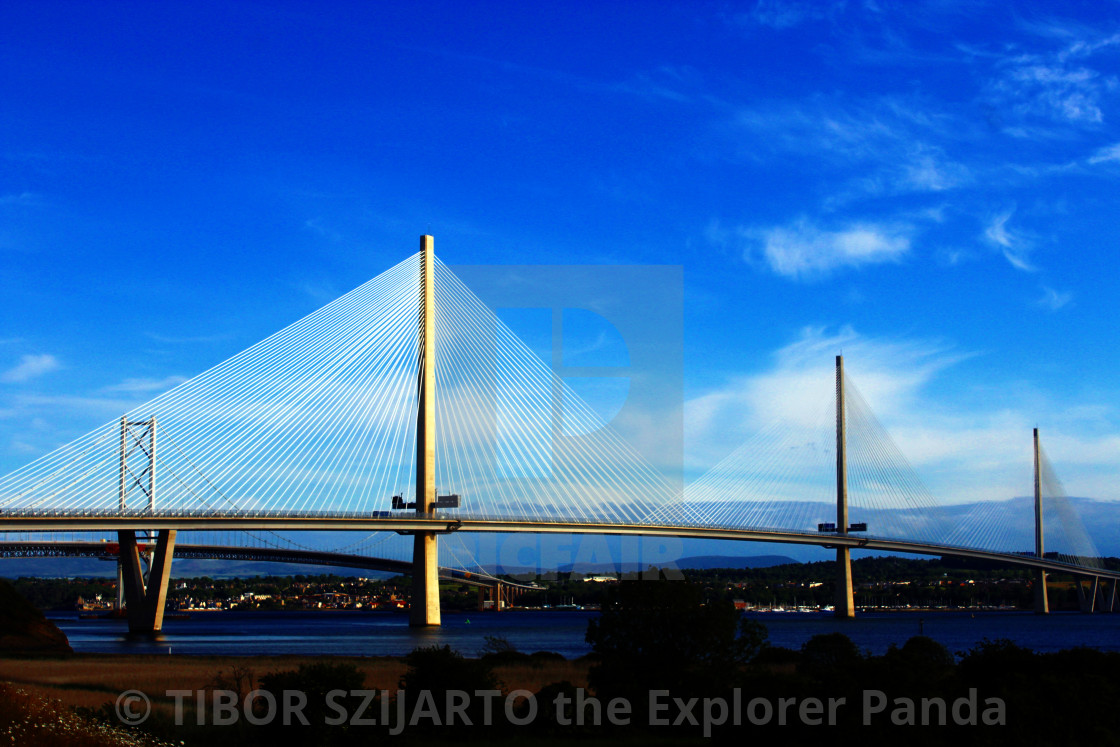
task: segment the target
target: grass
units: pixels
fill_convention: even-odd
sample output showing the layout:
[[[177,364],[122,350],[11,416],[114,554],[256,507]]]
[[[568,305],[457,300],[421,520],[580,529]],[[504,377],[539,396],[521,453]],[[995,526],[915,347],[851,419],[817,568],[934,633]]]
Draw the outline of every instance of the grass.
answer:
[[[167,690],[195,690],[213,687],[219,675],[229,680],[235,671],[250,671],[254,682],[267,673],[296,669],[302,664],[322,663],[324,657],[304,656],[248,656],[244,657],[161,655],[80,654],[54,658],[0,658],[0,680],[12,683],[32,694],[56,699],[67,706],[96,709],[107,703],[111,705],[120,692],[135,689],[150,695],[157,708],[170,708],[171,699],[163,697]],[[495,666],[495,674],[506,690],[525,689],[535,692],[547,684],[566,680],[578,687],[586,687],[589,663],[578,661],[548,661],[542,665],[523,663]],[[365,688],[395,690],[407,667],[400,658],[331,657],[331,661],[351,664],[365,674]]]
[[[0,742],[18,745],[35,745],[39,747],[115,747],[119,746],[152,747],[163,744],[147,736],[78,716],[61,702],[9,684],[0,683]]]

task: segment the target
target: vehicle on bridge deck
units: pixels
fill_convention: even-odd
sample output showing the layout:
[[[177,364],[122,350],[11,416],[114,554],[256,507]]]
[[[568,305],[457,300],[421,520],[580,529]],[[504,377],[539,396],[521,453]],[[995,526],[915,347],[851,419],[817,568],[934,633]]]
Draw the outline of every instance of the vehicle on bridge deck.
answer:
[[[829,533],[838,531],[836,523],[825,523],[821,522],[817,526],[817,531],[821,533]],[[867,532],[867,524],[864,522],[850,524],[847,531],[850,532]]]
[[[430,505],[432,509],[443,508],[441,509],[455,508],[459,508],[460,504],[460,496],[456,494],[437,496],[436,501]],[[401,495],[393,495],[391,507],[395,510],[412,509],[416,508],[416,502],[405,502]]]

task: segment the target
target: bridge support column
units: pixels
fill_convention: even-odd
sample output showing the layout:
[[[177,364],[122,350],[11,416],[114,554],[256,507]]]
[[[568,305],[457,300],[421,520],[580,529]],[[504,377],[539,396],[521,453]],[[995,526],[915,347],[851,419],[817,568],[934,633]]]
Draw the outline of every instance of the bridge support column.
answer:
[[[158,533],[146,584],[143,574],[135,532],[130,530],[118,532],[120,568],[130,634],[154,635],[161,632],[176,535],[176,530],[162,530]]]
[[[421,515],[429,515],[436,500],[435,469],[435,371],[434,238],[425,234],[420,241],[420,276],[419,337],[420,344],[418,384],[416,483],[416,512]],[[414,536],[412,595],[410,610],[410,626],[437,626],[441,624],[438,577],[438,536],[430,532],[417,532]]]
[[[1039,441],[1039,431],[1036,427],[1033,431],[1034,470],[1034,508],[1035,530],[1035,555],[1041,560],[1044,556],[1043,514],[1041,486]],[[1034,583],[1034,605],[1036,614],[1049,614],[1049,609],[1047,583],[1047,573],[1042,569],[1036,569]]]
[[[1036,614],[1049,614],[1049,609],[1047,583],[1048,574],[1043,569],[1036,569],[1034,580],[1034,609]]]
[[[837,559],[836,593],[834,603],[834,613],[837,618],[855,618],[854,591],[851,566],[850,548],[841,547],[836,549]]]
[[[125,608],[126,602],[124,588],[124,571],[121,559],[118,556],[117,565],[117,595],[114,609],[120,614]]]
[[[837,483],[837,531],[842,537],[847,535],[849,525],[846,459],[845,402],[843,356],[839,354],[836,358],[836,423],[837,457],[836,473]],[[836,547],[837,573],[835,583],[834,613],[837,618],[851,618],[855,617],[854,593],[852,578],[850,548],[845,545]]]
[[[1087,580],[1092,581],[1088,595],[1084,587],[1084,579],[1080,577],[1075,577],[1075,581],[1080,611],[1086,614],[1090,614],[1096,611],[1097,607],[1098,597],[1102,596],[1099,577],[1094,576]]]
[[[1086,594],[1084,584],[1085,579],[1078,576],[1074,576],[1074,584],[1077,596],[1078,604],[1080,612],[1087,614],[1093,612],[1093,603],[1095,600],[1093,597]]]
[[[438,554],[437,535],[429,532],[418,532],[414,537],[413,578],[413,587],[410,611],[410,626],[419,627],[441,625],[437,559]]]

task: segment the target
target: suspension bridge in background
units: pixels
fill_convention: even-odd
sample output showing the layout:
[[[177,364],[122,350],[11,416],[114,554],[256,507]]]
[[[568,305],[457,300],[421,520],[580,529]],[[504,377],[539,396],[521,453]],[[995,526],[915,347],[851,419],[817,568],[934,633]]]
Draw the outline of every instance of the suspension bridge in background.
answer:
[[[1072,576],[1084,611],[1120,609],[1117,590],[1120,573],[1107,570],[1069,501],[1035,431],[1033,503],[1012,498],[977,502],[957,518],[932,496],[875,416],[836,356],[834,373],[794,408],[684,488],[647,460],[600,417],[434,255],[432,237],[424,236],[418,253],[294,324],[215,367],[0,479],[0,556],[115,556],[131,632],[159,632],[174,556],[312,563],[408,573],[412,576],[411,625],[440,625],[439,580],[468,583],[498,594],[532,588],[486,572],[461,539],[471,533],[625,535],[821,545],[836,552],[835,614],[854,616],[852,549],[970,558],[1032,569],[1036,612],[1048,612],[1047,573]],[[307,531],[349,538],[347,543],[329,550],[304,544]],[[216,532],[237,532],[245,544],[206,542]],[[57,538],[63,534],[109,533],[112,542]]]

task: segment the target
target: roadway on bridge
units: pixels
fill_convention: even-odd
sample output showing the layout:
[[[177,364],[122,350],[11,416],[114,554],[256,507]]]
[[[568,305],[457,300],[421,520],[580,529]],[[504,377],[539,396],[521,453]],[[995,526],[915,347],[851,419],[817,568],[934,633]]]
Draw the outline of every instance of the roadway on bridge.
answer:
[[[179,530],[275,530],[393,531],[404,534],[419,532],[486,532],[509,533],[518,532],[644,536],[782,543],[883,551],[936,556],[952,556],[990,561],[1053,572],[1120,581],[1120,572],[1082,566],[1055,559],[979,549],[867,536],[724,527],[646,524],[626,525],[584,522],[507,520],[485,518],[407,515],[384,512],[372,515],[317,513],[294,514],[166,515],[142,513],[88,512],[83,515],[57,515],[47,512],[13,512],[0,514],[0,520],[8,531],[33,532],[111,531],[172,529]]]

